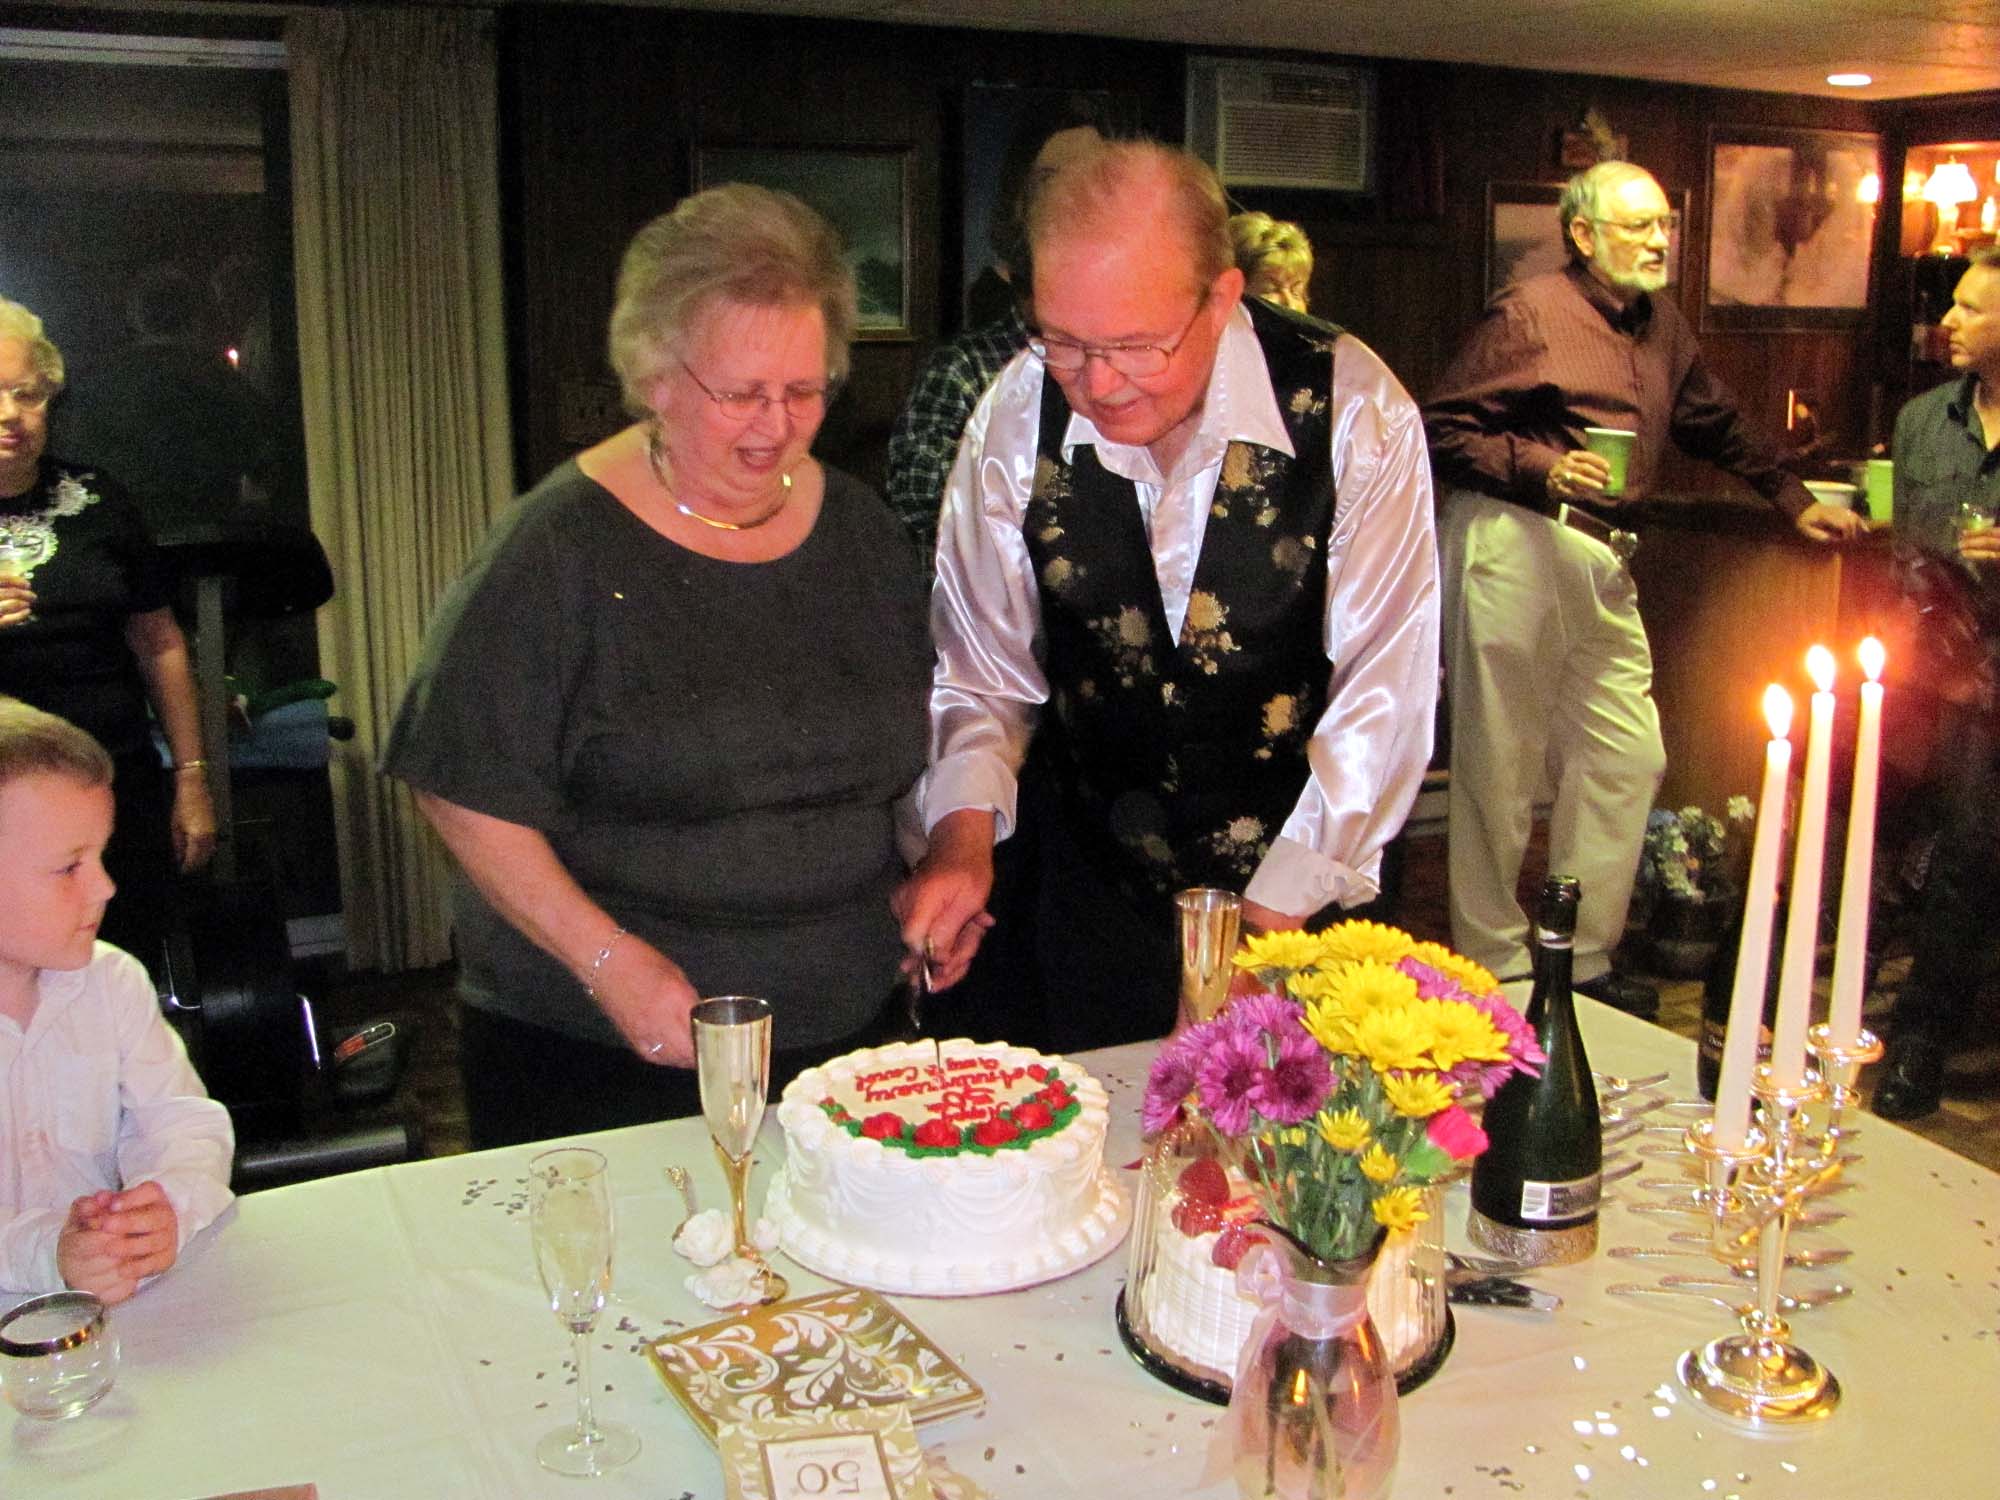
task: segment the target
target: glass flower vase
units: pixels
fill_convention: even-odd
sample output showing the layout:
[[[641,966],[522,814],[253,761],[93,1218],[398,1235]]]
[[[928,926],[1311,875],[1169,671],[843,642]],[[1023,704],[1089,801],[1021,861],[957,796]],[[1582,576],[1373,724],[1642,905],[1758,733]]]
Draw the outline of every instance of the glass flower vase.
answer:
[[[1378,1246],[1348,1261],[1323,1261],[1304,1252],[1285,1235],[1267,1228],[1238,1268],[1239,1280],[1263,1308],[1233,1391],[1225,1423],[1233,1478],[1243,1500],[1380,1500],[1391,1493],[1400,1439],[1398,1399],[1392,1367],[1368,1310],[1367,1287]]]

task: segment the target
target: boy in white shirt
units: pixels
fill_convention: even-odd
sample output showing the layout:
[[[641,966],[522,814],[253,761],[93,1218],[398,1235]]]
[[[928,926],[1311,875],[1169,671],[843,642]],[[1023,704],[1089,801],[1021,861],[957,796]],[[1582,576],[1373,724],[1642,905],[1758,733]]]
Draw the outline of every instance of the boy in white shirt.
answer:
[[[65,720],[0,696],[0,1289],[27,1293],[73,1287],[115,1304],[174,1263],[183,1245],[227,1208],[234,1137],[227,1111],[209,1099],[179,1040],[160,1014],[154,988],[140,962],[94,937],[113,888],[99,858],[113,825],[112,762],[94,739]]]

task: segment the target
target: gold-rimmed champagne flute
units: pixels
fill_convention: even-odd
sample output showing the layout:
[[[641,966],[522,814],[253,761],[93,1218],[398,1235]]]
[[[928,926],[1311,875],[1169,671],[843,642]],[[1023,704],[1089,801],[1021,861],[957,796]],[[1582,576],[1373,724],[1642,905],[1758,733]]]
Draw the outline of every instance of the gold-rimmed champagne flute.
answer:
[[[639,1436],[619,1423],[597,1421],[593,1412],[588,1340],[611,1286],[614,1233],[613,1212],[605,1159],[600,1152],[580,1147],[562,1147],[539,1153],[530,1163],[531,1233],[538,1272],[552,1311],[571,1334],[578,1403],[576,1421],[545,1434],[536,1444],[537,1461],[546,1469],[571,1477],[593,1477],[629,1462],[640,1450]]]
[[[758,1300],[765,1304],[783,1299],[789,1288],[784,1278],[769,1267],[746,1234],[746,1193],[756,1138],[765,1112],[770,1076],[772,1008],[767,1000],[746,996],[721,996],[702,1000],[692,1009],[691,1022],[703,1114],[730,1187],[735,1253],[759,1267]]]
[[[1183,1025],[1211,1020],[1225,1004],[1234,970],[1233,959],[1238,943],[1242,898],[1234,892],[1213,888],[1194,888],[1178,892],[1174,898],[1177,909],[1181,950],[1180,1020]]]

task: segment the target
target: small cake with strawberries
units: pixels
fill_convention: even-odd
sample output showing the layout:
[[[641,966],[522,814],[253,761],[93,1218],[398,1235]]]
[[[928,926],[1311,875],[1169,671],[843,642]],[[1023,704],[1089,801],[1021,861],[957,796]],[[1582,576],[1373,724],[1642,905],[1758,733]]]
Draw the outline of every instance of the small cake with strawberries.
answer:
[[[1180,1168],[1171,1210],[1154,1221],[1152,1263],[1136,1297],[1149,1347],[1198,1380],[1229,1388],[1260,1310],[1258,1303],[1238,1290],[1236,1269],[1254,1239],[1249,1227],[1264,1215],[1255,1189],[1243,1176],[1213,1157],[1197,1157]],[[1378,1257],[1368,1286],[1368,1304],[1393,1369],[1400,1373],[1424,1349],[1422,1294],[1412,1277],[1408,1236],[1392,1241]]]
[[[910,1295],[968,1295],[1031,1285],[1087,1266],[1117,1246],[1129,1215],[1126,1196],[1103,1168],[1107,1099],[1098,1082],[1067,1060],[1003,1044],[911,1042],[857,1051],[800,1074],[786,1089],[776,1113],[786,1137],[786,1160],[770,1191],[766,1212],[779,1227],[783,1250],[802,1265],[843,1282]]]

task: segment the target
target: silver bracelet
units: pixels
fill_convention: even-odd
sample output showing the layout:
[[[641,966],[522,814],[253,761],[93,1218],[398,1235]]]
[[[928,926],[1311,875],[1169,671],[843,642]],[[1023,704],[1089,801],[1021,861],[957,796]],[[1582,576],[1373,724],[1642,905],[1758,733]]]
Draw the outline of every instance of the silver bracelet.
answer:
[[[602,967],[608,960],[619,941],[627,935],[627,929],[619,925],[612,933],[591,962],[588,975],[585,982],[587,997],[594,1001],[596,997],[596,987]]]

